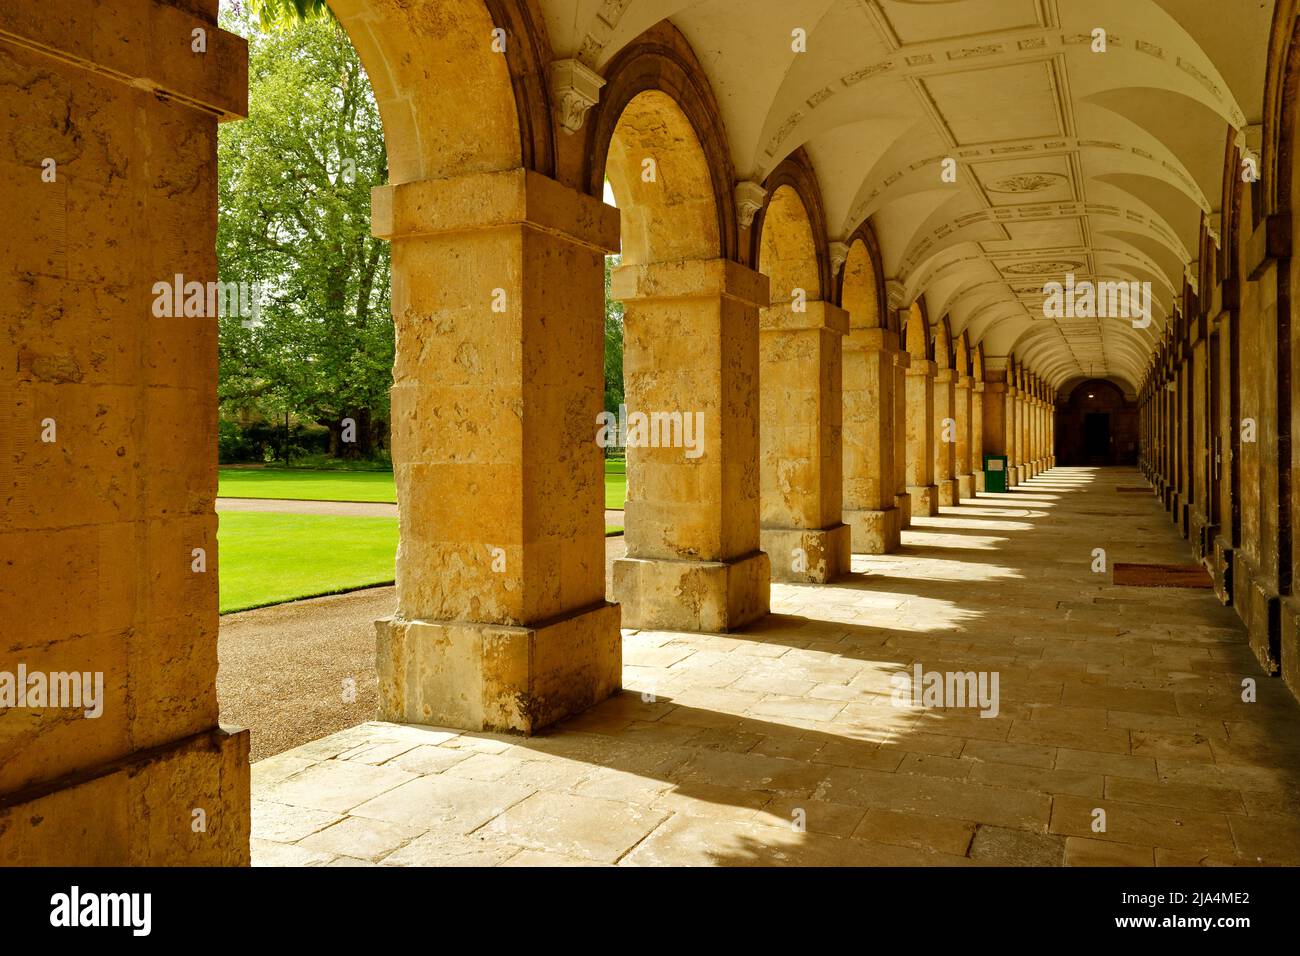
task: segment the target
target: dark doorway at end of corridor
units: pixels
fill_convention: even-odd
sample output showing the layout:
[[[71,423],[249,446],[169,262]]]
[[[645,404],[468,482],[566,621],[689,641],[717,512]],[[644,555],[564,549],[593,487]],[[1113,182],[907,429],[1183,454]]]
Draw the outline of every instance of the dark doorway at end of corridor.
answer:
[[[1065,466],[1103,466],[1134,465],[1137,459],[1138,415],[1136,403],[1127,400],[1121,388],[1108,380],[1094,379],[1078,383],[1056,408],[1056,451],[1058,464]]]

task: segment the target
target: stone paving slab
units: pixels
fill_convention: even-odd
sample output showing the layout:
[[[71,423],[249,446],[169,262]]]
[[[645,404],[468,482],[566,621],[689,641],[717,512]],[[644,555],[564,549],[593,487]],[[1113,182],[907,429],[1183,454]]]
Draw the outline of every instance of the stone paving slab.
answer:
[[[896,555],[854,557],[852,576],[833,585],[774,585],[771,615],[736,635],[624,631],[625,692],[541,736],[526,738],[370,722],[254,764],[253,855],[258,865],[838,865],[1157,866],[1300,864],[1300,707],[1255,665],[1239,621],[1208,592],[1116,587],[1091,569],[1093,548],[1105,548],[1108,561],[1187,562],[1188,552],[1156,498],[1114,491],[1137,480],[1133,470],[1056,468],[1003,495],[991,494],[916,521]],[[924,671],[999,675],[998,715],[945,699],[946,706],[894,706],[894,677]],[[1256,679],[1258,702],[1241,701],[1241,680]]]

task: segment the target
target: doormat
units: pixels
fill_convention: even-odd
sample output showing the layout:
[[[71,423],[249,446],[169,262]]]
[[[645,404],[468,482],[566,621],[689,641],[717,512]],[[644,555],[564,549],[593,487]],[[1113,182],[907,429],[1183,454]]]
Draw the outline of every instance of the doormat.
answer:
[[[1149,487],[1139,486],[1117,486],[1115,490],[1119,493],[1151,493],[1153,489]]]
[[[1213,582],[1206,570],[1199,564],[1185,565],[1114,563],[1112,584],[1119,586],[1149,587],[1212,588]]]

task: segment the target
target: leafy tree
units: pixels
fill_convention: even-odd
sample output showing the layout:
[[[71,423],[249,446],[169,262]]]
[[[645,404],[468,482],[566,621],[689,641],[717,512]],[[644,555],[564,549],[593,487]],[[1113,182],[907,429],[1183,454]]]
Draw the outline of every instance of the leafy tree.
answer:
[[[330,427],[333,453],[369,454],[386,421],[394,346],[389,294],[390,260],[388,243],[370,236],[370,189],[387,180],[387,158],[374,92],[348,39],[332,16],[295,16],[317,5],[307,0],[248,0],[244,8],[228,8],[223,25],[250,38],[249,118],[221,127],[219,142],[219,202],[218,251],[222,281],[258,283],[264,292],[256,323],[242,316],[223,317],[220,328],[220,395],[224,411],[250,409],[279,421],[288,413]],[[271,31],[257,31],[253,14],[290,6],[296,11]],[[344,418],[356,422],[355,445],[339,445]]]
[[[605,409],[615,414],[624,400],[623,362],[624,346],[624,312],[622,303],[611,298],[611,269],[617,267],[622,259],[618,256],[607,256],[605,260],[604,277],[605,298],[604,355]]]
[[[245,5],[264,28],[284,27],[291,26],[299,21],[330,16],[330,11],[325,0],[241,0],[234,0],[231,7],[237,11]]]

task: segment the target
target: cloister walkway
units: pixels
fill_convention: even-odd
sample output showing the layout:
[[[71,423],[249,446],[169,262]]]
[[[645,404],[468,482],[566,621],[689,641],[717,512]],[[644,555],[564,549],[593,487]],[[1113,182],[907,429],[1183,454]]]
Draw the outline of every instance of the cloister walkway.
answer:
[[[367,723],[253,764],[253,863],[257,864],[533,864],[1160,865],[1300,863],[1300,706],[1254,662],[1238,619],[1207,590],[1116,587],[1109,569],[1114,562],[1190,563],[1190,553],[1155,496],[1117,490],[1146,483],[1135,470],[1057,467],[1004,494],[987,494],[913,523],[898,554],[853,557],[853,577],[830,585],[772,585],[772,616],[732,635],[624,632],[624,693],[541,736],[526,738],[380,723]],[[983,718],[976,709],[894,707],[891,677],[919,663],[926,672],[982,672],[999,676],[998,714]],[[1105,549],[1106,572],[1093,572],[1095,548]],[[1242,701],[1246,678],[1256,681],[1256,701]]]

